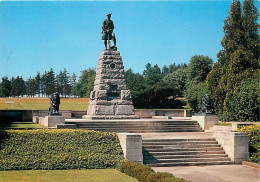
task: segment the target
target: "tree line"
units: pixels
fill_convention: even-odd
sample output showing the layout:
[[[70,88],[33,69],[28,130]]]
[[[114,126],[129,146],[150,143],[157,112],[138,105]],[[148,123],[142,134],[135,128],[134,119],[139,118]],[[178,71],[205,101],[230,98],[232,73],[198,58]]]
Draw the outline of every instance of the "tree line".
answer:
[[[56,75],[52,67],[49,71],[45,71],[42,75],[38,71],[35,77],[30,77],[26,80],[24,80],[21,76],[13,77],[9,80],[6,76],[2,78],[0,85],[0,97],[24,97],[22,96],[33,97],[37,96],[40,97],[45,97],[55,92],[60,92],[61,96],[65,97],[73,95],[73,91],[76,85],[76,81],[77,77],[74,72],[71,76],[66,69],[65,69],[57,74]]]

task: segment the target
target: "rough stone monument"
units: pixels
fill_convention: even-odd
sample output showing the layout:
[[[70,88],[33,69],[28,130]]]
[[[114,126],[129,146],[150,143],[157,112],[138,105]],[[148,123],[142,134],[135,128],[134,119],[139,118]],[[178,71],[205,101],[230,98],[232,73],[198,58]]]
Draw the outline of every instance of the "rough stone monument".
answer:
[[[124,68],[122,58],[119,51],[114,47],[109,46],[109,50],[105,44],[105,50],[101,52],[96,70],[96,74],[93,91],[91,91],[87,114],[83,116],[83,118],[92,119],[131,119],[140,118],[135,114],[133,104],[130,92],[131,91],[127,89]],[[106,36],[102,36],[103,41],[106,38]],[[111,14],[110,12],[107,16],[110,18]],[[104,34],[104,28],[102,32]]]

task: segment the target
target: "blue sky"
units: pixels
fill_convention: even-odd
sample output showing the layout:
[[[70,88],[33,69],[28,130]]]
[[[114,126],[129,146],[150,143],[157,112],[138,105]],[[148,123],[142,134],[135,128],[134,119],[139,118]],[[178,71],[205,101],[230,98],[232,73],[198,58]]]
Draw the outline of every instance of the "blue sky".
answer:
[[[223,36],[223,21],[227,17],[229,8],[231,1],[143,1],[140,2],[132,1],[125,2],[121,1],[111,1],[105,2],[95,1],[77,1],[35,2],[25,1],[27,2],[6,2],[0,1],[0,77],[5,76],[22,76],[26,79],[30,76],[35,76],[37,71],[41,72],[48,71],[51,67],[57,73],[65,68],[71,73],[74,72],[79,76],[81,71],[90,67],[96,67],[99,55],[104,48],[103,42],[101,39],[101,25],[108,12],[112,12],[112,19],[114,22],[118,48],[122,56],[124,63],[126,69],[132,68],[135,72],[142,72],[148,62],[161,66],[176,63],[188,63],[191,56],[196,54],[200,54],[210,56],[215,62],[217,53],[221,48],[220,42]]]

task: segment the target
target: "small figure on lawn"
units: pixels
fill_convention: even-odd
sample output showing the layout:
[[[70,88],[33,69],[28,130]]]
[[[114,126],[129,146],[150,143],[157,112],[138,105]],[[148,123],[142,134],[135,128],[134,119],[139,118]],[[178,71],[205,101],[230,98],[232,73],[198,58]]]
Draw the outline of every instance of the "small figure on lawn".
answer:
[[[210,95],[209,94],[205,94],[202,98],[201,111],[203,113],[210,113],[210,109],[211,105]]]
[[[109,18],[111,18],[112,13],[108,13],[107,15],[107,19],[104,20],[102,24],[102,40],[104,40],[105,49],[107,49],[107,42],[109,46],[109,49],[117,50],[116,43],[116,39],[115,35],[113,31],[114,30],[114,26],[113,21]],[[113,40],[114,45],[112,47],[110,41],[111,40]]]
[[[51,105],[49,109],[49,115],[61,115],[59,112],[60,98],[59,93],[55,92],[57,93],[53,93],[50,98],[50,103]]]

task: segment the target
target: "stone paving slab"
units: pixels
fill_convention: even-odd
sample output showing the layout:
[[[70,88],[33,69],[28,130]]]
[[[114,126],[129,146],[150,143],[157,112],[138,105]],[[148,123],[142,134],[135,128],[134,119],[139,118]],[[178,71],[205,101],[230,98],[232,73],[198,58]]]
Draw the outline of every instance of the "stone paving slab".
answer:
[[[157,172],[168,172],[173,174],[174,176],[179,177],[192,182],[260,182],[260,169],[258,168],[251,167],[246,165],[215,165],[211,166],[194,166],[172,167],[153,167],[153,169]]]

